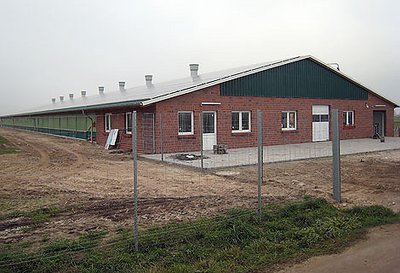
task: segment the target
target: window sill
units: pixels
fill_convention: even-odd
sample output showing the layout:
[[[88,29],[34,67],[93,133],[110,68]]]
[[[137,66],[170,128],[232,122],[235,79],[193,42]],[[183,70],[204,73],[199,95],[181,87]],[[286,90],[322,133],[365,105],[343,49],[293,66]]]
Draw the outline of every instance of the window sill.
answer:
[[[253,132],[249,131],[232,131],[231,134],[233,136],[242,136],[249,135]]]
[[[178,139],[194,139],[197,137],[193,134],[183,135],[179,135],[178,133]]]
[[[281,129],[281,133],[299,133],[299,130],[297,129]]]
[[[132,134],[130,133],[123,133],[123,137],[128,138],[132,138]]]
[[[343,128],[345,130],[353,129],[357,127],[354,125],[344,125]]]

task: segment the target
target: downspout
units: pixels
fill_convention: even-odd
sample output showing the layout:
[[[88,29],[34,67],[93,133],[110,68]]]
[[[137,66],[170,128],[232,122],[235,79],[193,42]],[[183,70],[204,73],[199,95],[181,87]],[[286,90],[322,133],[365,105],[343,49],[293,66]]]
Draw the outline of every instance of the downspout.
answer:
[[[82,114],[91,120],[91,131],[90,142],[93,143],[93,126],[94,122],[93,118],[86,114],[84,110],[82,108]]]

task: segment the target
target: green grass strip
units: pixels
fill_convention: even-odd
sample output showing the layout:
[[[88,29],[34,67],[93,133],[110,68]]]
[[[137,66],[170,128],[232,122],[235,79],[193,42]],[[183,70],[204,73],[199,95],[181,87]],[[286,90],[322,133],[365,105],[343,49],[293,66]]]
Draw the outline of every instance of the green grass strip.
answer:
[[[135,253],[131,229],[121,229],[119,235],[111,241],[102,241],[102,234],[90,234],[77,240],[62,240],[49,243],[36,253],[32,253],[22,247],[14,246],[0,252],[0,271],[9,272],[230,272],[251,272],[276,266],[283,263],[298,261],[314,255],[336,252],[364,234],[369,227],[400,221],[400,216],[381,206],[357,207],[350,209],[338,209],[323,199],[306,198],[301,201],[269,205],[263,208],[263,215],[261,221],[254,210],[236,209],[217,217],[189,222],[172,224],[140,231],[140,251]]]

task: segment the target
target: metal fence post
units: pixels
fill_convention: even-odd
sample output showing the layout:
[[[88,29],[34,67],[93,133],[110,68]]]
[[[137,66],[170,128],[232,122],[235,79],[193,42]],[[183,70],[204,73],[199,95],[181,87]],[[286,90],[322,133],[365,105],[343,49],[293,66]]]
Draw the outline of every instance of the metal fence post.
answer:
[[[162,113],[160,113],[160,146],[161,160],[164,161],[164,157],[163,144],[163,124]]]
[[[137,151],[137,112],[133,110],[132,115],[132,154],[133,158],[134,174],[134,237],[135,251],[138,251],[138,172]]]
[[[202,112],[200,112],[199,117],[200,133],[200,141],[201,157],[201,169],[203,172],[204,167],[203,154],[204,156],[203,145],[203,121]]]
[[[258,110],[257,111],[257,129],[258,135],[257,139],[258,155],[258,213],[261,221],[261,216],[262,202],[261,195],[263,176],[263,130],[262,115],[262,111]]]
[[[333,195],[334,199],[338,202],[341,202],[341,180],[340,157],[340,144],[339,123],[339,119],[338,110],[333,108],[332,113],[332,138],[333,136],[332,143],[333,165]]]

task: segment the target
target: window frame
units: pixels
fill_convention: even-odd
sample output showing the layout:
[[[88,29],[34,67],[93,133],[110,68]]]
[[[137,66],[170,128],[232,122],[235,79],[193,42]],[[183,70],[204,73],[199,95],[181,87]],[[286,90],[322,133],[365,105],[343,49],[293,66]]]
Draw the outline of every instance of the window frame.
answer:
[[[233,121],[232,116],[234,113],[238,113],[239,115],[239,128],[238,130],[234,130],[232,124],[231,124],[231,126],[232,133],[244,133],[251,132],[251,111],[232,111],[231,114],[231,123]],[[243,129],[243,113],[248,113],[249,115],[249,122],[248,120],[249,125],[249,129]]]
[[[112,121],[111,119],[112,113],[106,113],[104,117],[105,118],[104,122],[105,128],[105,132],[110,132],[112,128]],[[107,124],[109,128],[107,130]]]
[[[287,110],[289,111],[282,111],[281,114],[280,119],[281,117],[281,127],[282,131],[293,131],[297,130],[297,111],[291,110]],[[294,113],[295,121],[294,120],[295,126],[294,128],[291,128],[289,127],[290,123],[290,118],[289,120],[290,113]],[[283,127],[282,114],[286,113],[286,128]]]
[[[349,110],[347,111],[343,111],[343,125],[347,127],[350,127],[355,125],[355,115],[353,110]],[[349,120],[349,113],[352,113],[352,122],[350,125]]]
[[[178,121],[178,135],[182,136],[187,135],[194,135],[194,112],[192,111],[178,111],[178,117],[177,115]],[[180,132],[179,127],[180,129],[180,126],[179,121],[180,123],[179,115],[182,114],[187,114],[190,113],[191,115],[191,131],[189,132]]]
[[[126,112],[125,115],[125,133],[128,134],[132,134],[132,116],[132,112]],[[131,117],[131,124],[128,123],[128,115],[130,115]],[[131,127],[129,132],[129,130],[128,130],[129,126]]]

